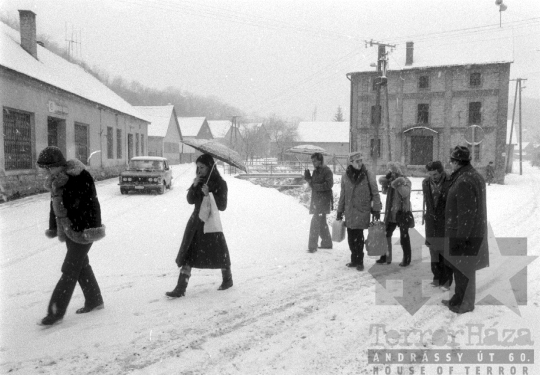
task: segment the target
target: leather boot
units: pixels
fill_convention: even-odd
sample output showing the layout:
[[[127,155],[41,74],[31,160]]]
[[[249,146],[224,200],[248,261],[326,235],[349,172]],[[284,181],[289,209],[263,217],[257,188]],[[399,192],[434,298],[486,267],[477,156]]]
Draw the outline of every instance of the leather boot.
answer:
[[[41,325],[52,325],[63,319],[76,285],[77,281],[76,279],[66,274],[62,274],[62,276],[58,282],[53,292],[49,303],[47,316],[41,320]]]
[[[180,273],[177,285],[176,286],[173,291],[164,293],[169,297],[176,298],[180,297],[185,296],[185,292],[187,287],[190,276],[184,273]]]
[[[94,310],[99,310],[104,308],[104,304],[100,289],[92,269],[89,264],[82,268],[78,281],[81,288],[83,292],[85,298],[85,302],[84,306],[76,311],[76,314],[81,314],[90,312]]]
[[[391,264],[392,260],[392,239],[391,237],[387,237],[387,242],[388,250],[386,258],[386,264]]]
[[[222,276],[223,280],[222,283],[218,289],[219,290],[225,290],[233,286],[232,273],[230,268],[225,268],[227,269],[222,269]]]

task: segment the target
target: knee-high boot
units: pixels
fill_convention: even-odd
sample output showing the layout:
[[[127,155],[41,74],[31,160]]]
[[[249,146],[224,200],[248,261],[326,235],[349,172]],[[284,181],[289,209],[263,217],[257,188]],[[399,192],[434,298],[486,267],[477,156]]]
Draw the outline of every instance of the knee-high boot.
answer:
[[[222,283],[218,289],[219,290],[225,290],[233,286],[232,273],[230,268],[226,268],[221,270],[223,279]]]
[[[180,273],[179,278],[176,286],[173,291],[164,293],[169,297],[177,298],[180,297],[185,296],[185,292],[187,287],[190,276],[191,275],[181,272]]]
[[[51,325],[61,320],[63,317],[66,311],[78,280],[66,274],[62,274],[62,276],[58,282],[53,292],[49,303],[47,316],[41,320],[41,324],[46,325]]]

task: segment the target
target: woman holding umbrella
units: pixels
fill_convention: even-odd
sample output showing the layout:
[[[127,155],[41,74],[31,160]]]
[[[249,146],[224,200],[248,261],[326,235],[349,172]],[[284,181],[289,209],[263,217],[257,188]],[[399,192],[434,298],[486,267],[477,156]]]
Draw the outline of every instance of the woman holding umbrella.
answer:
[[[227,196],[228,190],[227,185],[217,170],[213,157],[208,154],[203,154],[196,159],[196,176],[187,192],[187,200],[189,204],[195,204],[194,210],[187,224],[179,251],[176,260],[177,265],[181,268],[179,277],[176,287],[170,292],[166,292],[166,296],[175,298],[184,296],[191,273],[191,268],[216,269],[221,269],[223,278],[222,284],[217,290],[224,290],[233,286],[230,257],[226,241],[223,232],[204,233],[204,223],[199,217],[201,205],[204,197],[212,193],[218,209],[223,212],[227,206]]]

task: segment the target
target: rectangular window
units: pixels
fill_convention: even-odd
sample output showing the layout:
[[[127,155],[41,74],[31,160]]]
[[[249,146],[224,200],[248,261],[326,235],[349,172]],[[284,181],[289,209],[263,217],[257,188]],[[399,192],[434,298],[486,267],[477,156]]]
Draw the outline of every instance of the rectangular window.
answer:
[[[474,157],[474,161],[479,162],[481,161],[480,154],[481,156],[480,148],[481,150],[481,144],[477,144],[479,145],[474,145],[474,152],[473,153]],[[469,148],[472,148],[473,146],[472,145],[468,145]]]
[[[481,86],[481,73],[475,72],[477,73],[471,73],[470,76],[470,86],[473,87],[477,87]]]
[[[11,109],[3,108],[3,115],[4,137],[5,170],[29,169],[33,168],[32,157],[32,137],[31,114]]]
[[[53,119],[53,118],[49,117],[48,120],[48,146],[54,146],[58,147],[59,146],[58,141],[58,122]]]
[[[470,102],[469,105],[469,125],[477,124],[477,125],[481,124],[481,102]]]
[[[411,165],[424,165],[433,160],[433,137],[429,136],[411,136],[410,141],[411,145],[410,162]]]
[[[139,145],[140,147],[139,139],[139,135],[137,132],[135,135],[136,142],[135,147],[135,155],[138,156],[139,156]]]
[[[378,84],[377,86],[378,79],[377,77],[373,77],[371,78],[372,82],[372,91],[377,91],[377,90]]]
[[[116,140],[117,146],[117,159],[122,159],[122,131],[121,129],[117,129],[116,131],[117,135],[117,142]]]
[[[88,140],[88,126],[84,124],[75,123],[75,144],[76,158],[85,164],[88,164],[88,158],[89,154],[88,151],[89,147]]]
[[[128,160],[132,160],[131,159],[133,156],[133,134],[127,134],[127,150]]]
[[[140,135],[141,147],[141,155],[145,155],[144,142],[144,135],[142,134]]]
[[[379,106],[379,110],[377,114],[376,107],[377,106],[371,106],[371,123],[372,125],[381,124],[381,114],[382,110],[380,104]],[[378,121],[375,120],[379,119],[378,120]]]
[[[418,85],[419,89],[429,89],[430,85],[430,83],[429,76],[420,76],[419,79]]]
[[[375,141],[376,140],[372,139],[370,141],[370,156],[373,157],[375,149]],[[378,143],[377,141],[378,147],[378,154],[377,152],[379,159],[381,156],[381,139],[378,139]]]
[[[107,127],[107,158],[109,159],[113,159],[113,146],[114,142],[113,137],[113,128],[111,127]]]
[[[419,124],[428,124],[429,122],[429,104],[420,104],[418,105],[417,122]]]

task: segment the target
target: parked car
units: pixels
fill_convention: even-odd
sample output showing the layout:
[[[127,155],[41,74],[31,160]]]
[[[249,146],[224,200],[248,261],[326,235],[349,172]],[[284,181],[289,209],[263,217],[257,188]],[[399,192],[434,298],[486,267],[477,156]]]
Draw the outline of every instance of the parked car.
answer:
[[[119,178],[120,194],[127,194],[131,191],[154,191],[159,194],[163,194],[167,188],[170,189],[172,184],[172,172],[167,159],[162,157],[144,156],[133,157],[130,161],[127,169],[120,174]]]

